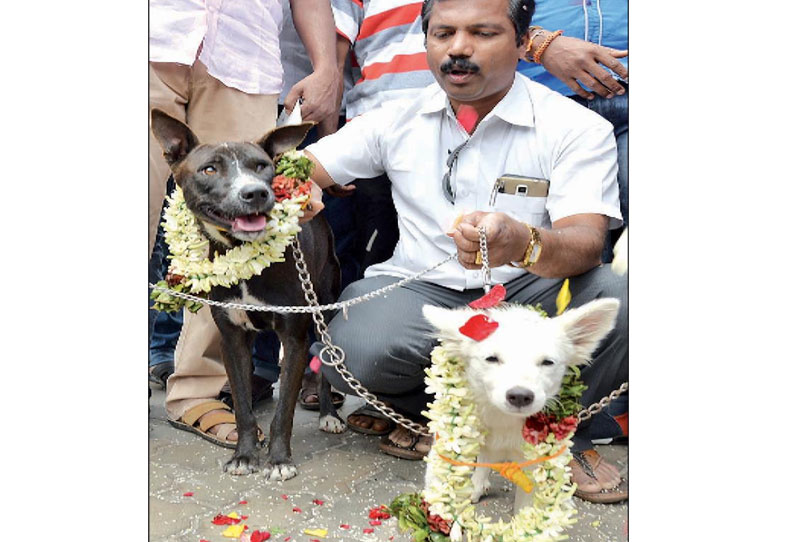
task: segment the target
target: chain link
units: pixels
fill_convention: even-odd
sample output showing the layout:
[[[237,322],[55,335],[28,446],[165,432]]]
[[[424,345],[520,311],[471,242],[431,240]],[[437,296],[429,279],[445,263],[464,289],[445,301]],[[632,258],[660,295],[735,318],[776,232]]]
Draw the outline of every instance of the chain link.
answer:
[[[488,251],[486,236],[486,231],[484,226],[478,227],[480,252],[482,263],[483,288],[486,295],[491,290],[491,274],[489,262]]]
[[[619,388],[613,391],[608,395],[604,397],[598,402],[593,404],[579,412],[578,417],[580,422],[587,420],[602,410],[612,401],[623,393],[628,390],[628,382],[624,382]]]
[[[381,401],[364,387],[349,371],[344,364],[344,353],[342,349],[332,343],[323,314],[318,310],[311,313],[321,341],[324,346],[318,357],[323,364],[333,367],[348,385],[352,389],[368,403],[392,421],[414,433],[428,437],[433,437],[423,425],[407,418],[398,413]],[[299,242],[296,237],[292,247],[300,282],[307,301],[310,305],[318,306],[317,299]],[[326,361],[323,354],[327,352],[330,359]]]

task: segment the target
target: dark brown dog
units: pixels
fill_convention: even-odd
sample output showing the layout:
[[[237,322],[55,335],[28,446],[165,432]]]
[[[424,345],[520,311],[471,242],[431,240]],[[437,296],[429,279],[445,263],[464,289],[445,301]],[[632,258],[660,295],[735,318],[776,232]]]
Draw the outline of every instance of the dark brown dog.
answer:
[[[163,149],[177,185],[182,188],[188,209],[194,213],[203,232],[210,241],[210,254],[223,253],[233,247],[258,238],[263,234],[268,212],[274,207],[275,197],[271,185],[275,172],[273,159],[281,153],[294,148],[303,140],[312,124],[275,128],[256,143],[232,142],[217,144],[201,144],[187,125],[155,108],[152,112],[152,130]],[[257,426],[251,403],[251,355],[253,341],[257,330],[274,329],[284,349],[277,408],[270,427],[267,461],[262,472],[271,480],[285,480],[296,476],[297,470],[292,460],[290,444],[295,406],[308,358],[308,332],[312,319],[310,314],[282,314],[211,307],[212,315],[221,333],[221,353],[231,387],[238,432],[238,443],[233,457],[224,466],[224,471],[234,474],[248,474],[261,468],[257,447]],[[306,301],[299,281],[292,252],[287,248],[284,263],[270,265],[259,275],[230,288],[214,287],[208,296],[213,300],[276,305],[305,305]],[[333,250],[333,235],[325,219],[319,216],[303,225],[298,237],[319,302],[323,304],[334,302],[338,298],[340,277],[338,261]],[[320,406],[320,429],[337,434],[346,429],[333,406],[328,382],[322,378],[319,392]]]

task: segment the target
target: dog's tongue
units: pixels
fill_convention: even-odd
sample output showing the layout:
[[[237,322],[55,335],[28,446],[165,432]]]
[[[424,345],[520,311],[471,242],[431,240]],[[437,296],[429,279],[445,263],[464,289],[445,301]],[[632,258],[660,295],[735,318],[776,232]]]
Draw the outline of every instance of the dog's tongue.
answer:
[[[255,231],[259,231],[265,228],[267,221],[267,217],[264,215],[246,215],[235,218],[232,224],[233,231],[245,231],[250,232]]]

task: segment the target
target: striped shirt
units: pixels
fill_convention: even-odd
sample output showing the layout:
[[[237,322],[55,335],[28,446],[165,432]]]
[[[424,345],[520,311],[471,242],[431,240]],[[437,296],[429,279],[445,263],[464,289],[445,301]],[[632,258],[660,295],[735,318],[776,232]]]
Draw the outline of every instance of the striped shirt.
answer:
[[[427,64],[421,20],[422,2],[407,2],[403,0],[332,0],[332,7],[338,33],[350,42],[353,53],[361,69],[361,77],[347,96],[347,119],[352,118],[392,100],[410,98],[417,94],[417,90],[436,82]]]

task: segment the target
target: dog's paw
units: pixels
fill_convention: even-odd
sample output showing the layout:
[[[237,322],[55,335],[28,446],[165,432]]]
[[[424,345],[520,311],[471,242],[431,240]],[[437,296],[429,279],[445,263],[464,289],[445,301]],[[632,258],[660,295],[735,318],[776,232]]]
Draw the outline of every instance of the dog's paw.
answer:
[[[267,463],[262,472],[265,479],[273,481],[284,481],[295,477],[298,473],[297,467],[291,463],[287,463],[274,465],[270,463]]]
[[[320,417],[319,424],[319,430],[329,433],[338,434],[346,431],[347,427],[345,423],[337,416],[330,414]]]
[[[247,475],[259,471],[259,459],[257,456],[239,455],[241,456],[236,455],[223,465],[223,471],[233,475]]]
[[[490,482],[486,479],[482,484],[474,482],[473,493],[472,491],[471,502],[474,503],[478,503],[482,497],[487,494],[490,488]]]

